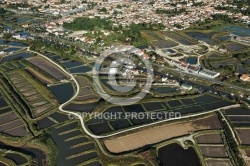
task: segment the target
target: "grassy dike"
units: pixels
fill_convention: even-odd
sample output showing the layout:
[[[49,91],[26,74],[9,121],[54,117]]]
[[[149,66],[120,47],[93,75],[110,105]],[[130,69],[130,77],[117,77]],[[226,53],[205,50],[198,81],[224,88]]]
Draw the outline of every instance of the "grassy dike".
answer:
[[[238,147],[237,143],[234,139],[233,137],[233,133],[231,133],[230,127],[228,125],[226,121],[227,120],[222,120],[224,119],[220,113],[217,114],[221,123],[223,131],[222,134],[223,141],[229,153],[229,156],[233,164],[233,165],[238,166],[242,166],[246,165],[241,155],[240,148],[241,147]]]

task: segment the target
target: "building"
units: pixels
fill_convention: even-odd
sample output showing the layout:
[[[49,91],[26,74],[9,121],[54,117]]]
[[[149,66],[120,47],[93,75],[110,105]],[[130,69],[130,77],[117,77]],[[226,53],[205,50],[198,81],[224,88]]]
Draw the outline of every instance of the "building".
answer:
[[[195,66],[190,65],[184,62],[172,61],[171,62],[172,64],[180,69],[181,69],[188,72],[197,74],[198,75],[199,75],[213,79],[219,76],[221,74],[217,72],[216,72],[203,68],[200,66],[197,67]]]
[[[189,66],[188,71],[194,73],[199,74],[200,68],[201,67]]]
[[[206,77],[214,79],[215,78],[219,76],[221,74],[207,69],[202,68],[201,70],[200,68],[200,72],[199,70],[198,74],[203,76]]]
[[[244,74],[239,78],[243,81],[250,81],[250,78],[248,74]]]
[[[118,73],[119,72],[118,68],[114,67],[111,67],[109,70],[109,74],[112,75],[114,75]]]
[[[187,90],[192,90],[194,88],[192,86],[185,83],[184,82],[181,86],[182,89]]]

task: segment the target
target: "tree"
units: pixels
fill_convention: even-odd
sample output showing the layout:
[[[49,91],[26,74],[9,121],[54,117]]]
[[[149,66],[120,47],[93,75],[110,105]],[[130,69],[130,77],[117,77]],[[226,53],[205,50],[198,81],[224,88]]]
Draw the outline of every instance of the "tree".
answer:
[[[99,17],[93,18],[79,17],[81,18],[76,18],[73,22],[69,23],[65,23],[64,22],[63,27],[70,30],[89,30],[91,31],[96,29],[97,28],[108,30],[111,30],[112,28],[112,22],[110,20],[106,19],[102,19]]]
[[[104,7],[100,9],[99,8],[99,12],[107,13],[107,9]]]
[[[5,14],[6,12],[6,10],[5,9],[0,7],[0,14]]]
[[[3,40],[4,38],[6,40],[11,38],[13,36],[9,33],[5,33],[3,36]]]

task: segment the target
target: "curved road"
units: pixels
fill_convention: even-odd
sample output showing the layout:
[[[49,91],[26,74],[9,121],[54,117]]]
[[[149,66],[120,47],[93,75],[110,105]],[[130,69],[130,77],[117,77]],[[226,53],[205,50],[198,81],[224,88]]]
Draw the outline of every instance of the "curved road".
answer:
[[[213,110],[196,114],[169,119],[164,120],[152,123],[139,126],[124,130],[114,133],[107,135],[102,136],[98,135],[95,135],[89,132],[85,125],[82,117],[78,114],[74,112],[68,111],[63,109],[63,107],[70,103],[73,100],[78,96],[79,91],[80,87],[78,83],[73,74],[72,74],[68,72],[61,66],[55,62],[44,55],[38,52],[30,50],[30,47],[28,47],[28,51],[29,51],[38,55],[44,58],[52,63],[59,68],[65,73],[75,82],[76,86],[76,92],[74,96],[71,99],[64,103],[59,106],[59,110],[65,113],[71,114],[75,116],[80,120],[82,128],[83,128],[84,132],[85,132],[91,137],[97,139],[103,138],[107,138],[113,136],[123,133],[131,131],[145,127],[147,127],[165,122],[166,122],[183,119],[187,118],[194,117],[202,115],[205,115],[213,112],[218,111],[222,109],[226,109],[231,108],[238,107],[241,105],[237,104],[230,106],[223,107]]]

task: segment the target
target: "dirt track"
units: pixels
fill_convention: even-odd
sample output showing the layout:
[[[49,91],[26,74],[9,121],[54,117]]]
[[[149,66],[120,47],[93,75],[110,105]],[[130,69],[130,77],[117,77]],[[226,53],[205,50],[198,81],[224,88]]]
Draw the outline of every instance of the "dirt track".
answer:
[[[217,129],[221,128],[220,123],[217,117],[218,116],[210,116],[208,117],[188,122],[172,124],[168,124],[155,127],[136,133],[135,133],[125,136],[118,137],[110,139],[104,141],[104,143],[108,150],[113,153],[119,153],[132,150],[137,149],[146,145],[154,144],[168,139],[180,136],[189,134],[189,132],[201,130],[213,129]]]

